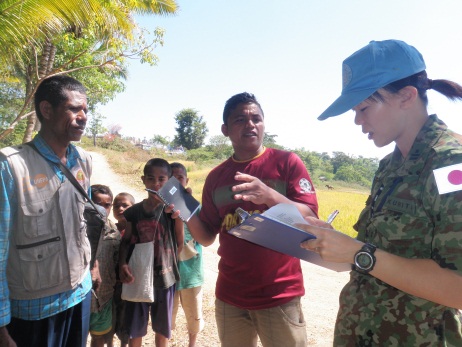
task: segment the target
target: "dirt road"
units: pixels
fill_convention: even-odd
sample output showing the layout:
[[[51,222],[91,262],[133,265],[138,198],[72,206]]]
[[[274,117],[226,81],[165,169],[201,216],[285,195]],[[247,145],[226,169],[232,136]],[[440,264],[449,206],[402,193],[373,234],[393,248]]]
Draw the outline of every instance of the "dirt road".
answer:
[[[309,346],[332,346],[333,329],[338,308],[338,297],[341,289],[349,278],[348,273],[339,273],[302,261],[302,264],[306,294],[302,299],[305,318],[307,322],[307,330]],[[218,241],[210,247],[204,247],[203,252],[205,268],[204,299],[204,318],[206,322],[206,326],[197,339],[200,347],[212,347],[219,346],[214,315],[214,292],[217,275],[217,266],[219,258],[216,253],[218,246]],[[146,193],[142,191],[137,191],[125,185],[119,177],[111,171],[103,155],[93,152],[93,172],[91,184],[104,184],[109,186],[115,195],[123,191],[131,193],[135,198],[137,202],[146,197]],[[170,346],[182,347],[187,345],[187,334],[183,316],[180,311],[177,322],[178,327],[174,334]],[[154,346],[154,339],[150,331],[143,341],[144,346]],[[117,340],[114,346],[119,346]]]

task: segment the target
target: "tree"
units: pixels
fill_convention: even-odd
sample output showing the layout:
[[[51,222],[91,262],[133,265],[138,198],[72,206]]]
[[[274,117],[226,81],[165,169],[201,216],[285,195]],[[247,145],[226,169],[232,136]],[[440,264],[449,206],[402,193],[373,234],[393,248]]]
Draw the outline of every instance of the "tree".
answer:
[[[123,90],[123,84],[117,80],[125,76],[126,62],[128,58],[138,58],[142,62],[155,64],[158,58],[152,53],[156,44],[162,44],[163,30],[156,30],[153,42],[147,40],[143,30],[139,30],[133,18],[132,13],[146,14],[151,13],[158,14],[175,13],[177,6],[174,0],[155,1],[133,0],[121,0],[114,2],[91,0],[53,0],[5,0],[0,3],[0,63],[0,76],[6,81],[19,81],[24,84],[25,94],[23,106],[17,111],[16,117],[0,135],[0,140],[8,135],[22,119],[28,119],[23,141],[29,141],[33,130],[37,128],[35,114],[31,107],[31,100],[36,89],[42,80],[52,75],[68,73],[81,80],[87,87],[93,99],[88,103],[91,111],[98,102],[104,103],[113,98],[114,94]],[[91,69],[93,73],[82,72]]]
[[[189,150],[190,149],[196,149],[202,146],[208,131],[205,121],[203,121],[203,117],[198,115],[198,111],[190,108],[182,110],[175,115],[175,120],[178,126],[175,129],[177,133],[175,136],[173,141],[175,145],[182,146]]]
[[[157,135],[154,135],[152,141],[153,143],[159,145],[167,147],[170,143],[170,141],[168,137],[166,137],[159,135],[155,134]]]
[[[333,166],[333,173],[336,174],[338,169],[342,166],[347,166],[347,165],[351,166],[354,165],[354,158],[353,158],[342,152],[337,151],[332,153],[333,155],[331,162]]]
[[[272,148],[283,149],[283,147],[277,144],[275,139],[278,135],[273,134],[273,135],[270,134],[266,132],[265,131],[263,141],[263,145],[269,148]]]
[[[347,164],[346,165],[342,165],[337,171],[334,177],[337,180],[339,180],[351,183],[354,182],[358,182],[359,177],[353,165]]]
[[[207,146],[208,150],[213,153],[213,157],[216,159],[224,159],[230,157],[233,153],[233,148],[230,142],[229,138],[223,135],[215,135],[210,138],[209,143]]]
[[[19,60],[27,54],[28,46],[32,45],[42,48],[46,40],[72,28],[76,30],[85,27],[89,24],[93,24],[98,30],[98,34],[101,38],[120,37],[124,34],[129,39],[136,25],[131,13],[144,14],[163,14],[174,13],[178,7],[174,0],[151,1],[139,0],[102,1],[98,0],[1,0],[0,5],[0,45],[2,49],[0,55],[0,69],[11,65],[11,61]]]
[[[96,138],[98,134],[102,134],[106,130],[103,126],[103,121],[106,117],[101,114],[98,112],[94,112],[90,120],[89,125],[87,128],[93,139],[93,146],[97,147],[96,146]]]
[[[24,97],[24,92],[21,83],[0,83],[0,132],[2,132],[10,123],[15,117],[17,110],[21,107]],[[14,132],[0,141],[0,147],[4,147],[20,143],[25,129],[25,120],[24,122],[19,123]]]
[[[322,165],[322,161],[320,156],[318,153],[305,150],[304,148],[300,149],[293,150],[301,159],[304,163],[310,173],[313,174],[316,170],[320,169]]]

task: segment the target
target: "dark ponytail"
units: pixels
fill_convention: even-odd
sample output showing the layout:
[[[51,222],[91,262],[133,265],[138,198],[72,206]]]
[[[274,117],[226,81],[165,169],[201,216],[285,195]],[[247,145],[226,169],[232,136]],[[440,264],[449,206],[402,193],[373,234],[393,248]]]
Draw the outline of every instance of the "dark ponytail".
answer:
[[[444,79],[439,79],[437,80],[433,80],[432,85],[432,89],[444,95],[449,99],[454,101],[462,99],[462,86],[455,82]]]
[[[407,86],[412,86],[416,88],[420,97],[426,106],[428,103],[427,90],[432,89],[442,94],[451,100],[462,100],[462,86],[454,82],[443,79],[432,80],[428,78],[425,70],[400,80],[391,83],[382,88],[392,94],[396,94],[403,88]],[[374,100],[383,101],[383,97],[377,90],[370,98]]]

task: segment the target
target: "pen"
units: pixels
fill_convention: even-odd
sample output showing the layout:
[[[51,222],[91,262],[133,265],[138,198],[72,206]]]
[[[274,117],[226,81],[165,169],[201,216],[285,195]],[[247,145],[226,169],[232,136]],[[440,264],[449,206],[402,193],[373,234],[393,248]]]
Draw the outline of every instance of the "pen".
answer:
[[[328,217],[326,222],[329,224],[331,224],[337,216],[339,212],[339,210],[334,210]]]
[[[100,308],[100,303],[98,298],[96,294],[96,292],[92,287],[91,291],[95,298],[98,309]]]

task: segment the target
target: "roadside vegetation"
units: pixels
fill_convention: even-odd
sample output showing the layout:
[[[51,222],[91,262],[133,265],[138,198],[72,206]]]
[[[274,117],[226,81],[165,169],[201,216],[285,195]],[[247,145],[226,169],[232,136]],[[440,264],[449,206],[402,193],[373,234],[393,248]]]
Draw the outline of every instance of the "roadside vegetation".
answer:
[[[143,150],[122,139],[118,138],[109,140],[105,139],[98,139],[97,147],[93,146],[93,140],[89,138],[83,138],[81,146],[91,151],[99,152],[105,156],[113,171],[118,174],[127,185],[140,190],[144,189],[140,179],[144,165],[148,160],[154,157],[161,157],[170,162],[176,161],[182,163],[187,168],[193,195],[201,202],[202,190],[207,173],[226,158],[214,158],[212,148],[201,148],[201,152],[208,153],[207,159],[195,158],[194,151],[191,159],[190,151],[183,154],[170,154],[162,149]],[[369,192],[370,187],[357,183],[338,180],[327,180],[315,170],[308,168],[317,192],[319,207],[319,218],[325,220],[332,211],[338,209],[340,213],[333,223],[333,227],[353,237],[357,234],[352,227],[364,206]],[[330,189],[326,186],[333,187]]]

